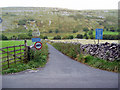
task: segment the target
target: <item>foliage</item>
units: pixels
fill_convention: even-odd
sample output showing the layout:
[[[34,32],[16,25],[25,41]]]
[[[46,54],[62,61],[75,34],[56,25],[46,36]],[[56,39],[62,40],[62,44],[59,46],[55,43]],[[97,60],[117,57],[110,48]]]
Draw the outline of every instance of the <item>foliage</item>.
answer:
[[[8,40],[7,36],[6,36],[2,34],[1,36],[0,34],[0,40]]]
[[[49,29],[49,33],[52,33],[54,31],[50,30]]]
[[[18,39],[31,39],[31,37],[27,36],[29,35],[23,34],[19,34],[18,37]]]
[[[119,67],[118,66],[120,65],[120,61],[118,61],[110,62],[99,58],[88,55],[88,56],[85,57],[85,63],[86,63],[91,66],[94,67],[105,70],[111,71],[118,72]]]
[[[61,36],[58,35],[53,38],[54,39],[58,40],[61,39]]]
[[[76,38],[83,39],[83,35],[82,34],[78,34],[76,37]]]
[[[26,20],[25,19],[23,20],[19,20],[18,25],[25,25],[26,24]]]
[[[73,34],[74,33],[78,32],[78,30],[73,30]]]
[[[9,39],[13,40],[17,40],[18,39],[17,36],[14,35]]]
[[[42,49],[39,51],[35,51],[31,50],[30,53],[30,60],[27,64],[23,63],[17,64],[6,70],[4,70],[3,69],[2,74],[14,73],[22,71],[27,69],[31,69],[39,67],[44,67],[47,62],[48,54],[48,47],[44,41]]]
[[[94,39],[94,36],[92,35],[90,35],[90,39]]]
[[[103,39],[106,40],[119,40],[120,39],[120,35],[103,35]]]
[[[32,30],[29,30],[28,35],[30,37],[32,37]]]
[[[118,60],[119,61],[114,61],[112,62],[101,59],[93,56],[88,55],[84,55],[80,50],[80,45],[78,44],[74,44],[68,43],[64,44],[66,43],[52,43],[53,46],[60,51],[66,55],[82,63],[84,63],[90,66],[101,69],[111,71],[117,72],[120,70],[118,70],[120,65],[120,61]]]
[[[55,33],[59,33],[59,30],[57,29],[56,28]]]
[[[86,32],[84,35],[85,40],[86,39],[88,39],[89,38]]]
[[[93,35],[93,32],[91,31],[87,34],[92,35]]]
[[[48,37],[46,36],[44,36],[43,39],[48,39]]]
[[[79,48],[80,45],[75,45],[70,43],[66,44],[62,43],[53,43],[52,45],[57,49],[63,53],[73,58],[76,58],[77,57],[77,53],[78,55],[80,51]]]
[[[73,39],[74,38],[73,35],[70,35],[66,38],[69,39]]]
[[[84,28],[83,29],[84,32],[88,32],[90,30],[87,28],[88,27]]]

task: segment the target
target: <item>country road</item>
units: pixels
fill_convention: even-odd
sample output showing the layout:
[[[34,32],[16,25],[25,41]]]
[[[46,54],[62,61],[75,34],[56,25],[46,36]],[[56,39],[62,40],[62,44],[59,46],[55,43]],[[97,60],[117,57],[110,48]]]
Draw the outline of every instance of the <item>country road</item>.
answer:
[[[50,45],[48,43],[49,49],[49,60],[45,67],[41,69],[41,67],[38,72],[30,72],[26,73],[24,72],[12,75],[4,75],[2,78],[3,83],[2,84],[3,88],[118,88],[118,74],[116,73],[105,71],[97,69],[95,69],[86,65],[80,63],[76,61],[71,59],[60,52]]]

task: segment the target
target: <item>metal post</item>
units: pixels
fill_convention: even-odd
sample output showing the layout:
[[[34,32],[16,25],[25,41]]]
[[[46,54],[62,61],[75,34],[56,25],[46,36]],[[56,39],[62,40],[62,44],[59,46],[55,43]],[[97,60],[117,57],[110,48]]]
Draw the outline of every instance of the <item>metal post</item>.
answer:
[[[98,45],[99,43],[99,38],[98,40]]]

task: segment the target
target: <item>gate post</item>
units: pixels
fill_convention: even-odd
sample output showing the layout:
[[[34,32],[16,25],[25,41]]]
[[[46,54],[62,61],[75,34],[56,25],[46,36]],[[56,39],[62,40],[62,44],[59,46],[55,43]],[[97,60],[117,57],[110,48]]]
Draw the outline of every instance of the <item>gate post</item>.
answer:
[[[27,40],[25,38],[24,42],[25,46],[25,57],[24,62],[27,63]]]
[[[27,58],[29,62],[30,60],[30,46],[28,46]]]

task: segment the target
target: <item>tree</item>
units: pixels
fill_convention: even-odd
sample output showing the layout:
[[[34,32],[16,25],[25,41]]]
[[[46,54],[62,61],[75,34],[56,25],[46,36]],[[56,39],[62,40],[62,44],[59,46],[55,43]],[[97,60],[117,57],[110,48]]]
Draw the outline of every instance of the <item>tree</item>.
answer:
[[[83,31],[88,32],[90,30],[87,28],[83,28]]]
[[[18,37],[14,35],[11,37],[12,40],[16,40],[17,38]]]
[[[52,39],[57,39],[55,40],[61,39],[61,36],[58,35],[56,36]]]
[[[57,29],[56,28],[55,33],[58,33],[60,31]]]
[[[73,30],[73,34],[74,33],[78,32],[78,30]]]
[[[43,39],[48,39],[48,37],[46,36],[44,36]]]
[[[92,28],[91,31],[94,31]]]
[[[85,39],[88,39],[90,37],[86,36],[85,35]]]
[[[107,29],[106,27],[106,31],[109,31],[108,27]]]
[[[90,39],[94,39],[94,36],[92,35],[90,35]]]
[[[93,32],[91,31],[87,34],[92,35],[93,35]]]
[[[49,30],[49,33],[52,33],[52,30]]]
[[[73,39],[73,35],[71,35],[67,37],[69,38],[67,39]]]
[[[88,39],[87,33],[84,34],[85,39]]]
[[[82,34],[78,34],[76,37],[76,38],[83,39],[83,35]]]
[[[19,34],[18,37],[18,39],[31,39],[31,37],[30,37],[26,34]]]
[[[32,37],[32,30],[29,30],[28,35],[30,37]]]
[[[2,34],[1,36],[0,34],[0,40],[8,40],[7,36],[6,36]]]

